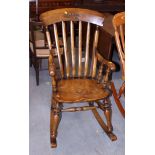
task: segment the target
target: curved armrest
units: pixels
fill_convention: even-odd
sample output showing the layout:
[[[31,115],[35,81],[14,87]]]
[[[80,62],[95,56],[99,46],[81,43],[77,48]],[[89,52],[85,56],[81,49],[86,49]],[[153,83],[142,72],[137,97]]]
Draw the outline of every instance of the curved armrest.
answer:
[[[106,87],[108,86],[109,81],[109,77],[111,73],[111,71],[114,71],[116,69],[115,64],[110,61],[107,60],[102,57],[99,53],[100,52],[96,52],[97,60],[101,63],[98,74],[98,77],[97,78],[99,83],[102,79],[103,86]],[[103,77],[103,80],[102,77],[103,66],[106,65],[107,67],[105,74]]]
[[[104,56],[100,56],[102,55],[97,51],[96,56],[97,54],[97,59],[102,65],[106,65],[111,71],[115,71],[116,67],[115,64],[110,61],[107,60],[102,57]]]

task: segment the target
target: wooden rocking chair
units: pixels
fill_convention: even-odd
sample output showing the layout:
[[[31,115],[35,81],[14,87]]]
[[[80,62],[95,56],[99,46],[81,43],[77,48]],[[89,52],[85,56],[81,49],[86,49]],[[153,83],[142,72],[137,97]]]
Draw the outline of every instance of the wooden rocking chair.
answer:
[[[93,113],[96,119],[105,132],[112,141],[116,140],[118,138],[112,133],[113,129],[111,121],[112,113],[110,100],[109,98],[112,93],[110,86],[109,76],[111,72],[115,70],[115,65],[111,62],[104,59],[99,53],[97,48],[99,35],[99,27],[103,26],[104,19],[104,15],[95,11],[85,9],[75,8],[66,8],[62,9],[52,10],[41,14],[40,19],[43,23],[46,29],[46,33],[49,49],[52,50],[51,34],[49,26],[53,26],[59,65],[60,70],[56,72],[55,65],[55,59],[52,52],[50,53],[49,60],[49,73],[51,77],[52,81],[52,94],[51,105],[50,128],[50,133],[51,147],[53,148],[57,146],[56,138],[57,136],[57,130],[60,120],[61,112],[72,112],[81,111],[92,110]],[[87,23],[86,44],[86,48],[82,47],[82,41],[83,23]],[[63,104],[68,103],[71,105],[76,102],[80,104],[80,102],[86,102],[86,106],[73,107],[63,109]],[[63,37],[64,55],[65,60],[63,65],[62,56],[60,53],[59,38]],[[74,22],[78,23],[78,42],[76,45],[76,41],[74,33]],[[106,124],[102,119],[97,110],[97,108],[103,110],[106,120]],[[58,22],[62,24],[62,34],[60,37],[57,26]],[[96,29],[94,33],[95,34],[91,33],[91,26],[95,25]],[[90,46],[90,39],[92,36],[94,39],[93,46]],[[70,33],[66,32],[67,23],[69,25]],[[66,34],[70,34],[69,38]],[[96,68],[100,65],[99,69]],[[78,43],[78,49],[76,48]]]
[[[121,68],[122,74],[122,78],[123,82],[121,87],[120,88],[118,94],[115,88],[114,83],[112,83],[112,85],[113,95],[118,108],[120,111],[123,117],[125,117],[125,112],[124,107],[123,107],[121,102],[120,99],[123,93],[125,97],[125,12],[120,12],[122,13],[118,13],[114,16],[113,21],[113,26],[115,30],[115,40],[116,44],[119,57],[120,61]]]

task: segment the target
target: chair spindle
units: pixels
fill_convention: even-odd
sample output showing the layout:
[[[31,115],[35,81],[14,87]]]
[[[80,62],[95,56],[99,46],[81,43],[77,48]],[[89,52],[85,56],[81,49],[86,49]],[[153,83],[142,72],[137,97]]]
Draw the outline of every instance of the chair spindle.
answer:
[[[64,49],[65,59],[66,69],[66,73],[67,79],[69,76],[69,69],[70,71],[69,64],[68,55],[67,46],[66,33],[66,25],[64,21],[62,21],[62,27],[63,39]]]
[[[86,77],[88,73],[88,69],[89,55],[89,49],[90,35],[90,23],[87,24],[87,28],[86,41],[86,47],[85,60],[85,71],[84,76]]]
[[[78,74],[79,78],[81,76],[82,66],[82,23],[83,22],[79,21],[79,63]]]
[[[120,36],[123,49],[123,52],[125,50],[125,46],[124,33],[123,25],[120,25]]]
[[[72,76],[75,77],[76,70],[75,69],[75,53],[74,40],[74,24],[72,20],[70,23],[71,40],[71,46],[72,60]]]
[[[48,30],[48,27],[46,25],[46,33],[48,45],[50,50],[52,50],[52,46],[51,41],[50,34]]]
[[[56,46],[58,57],[60,68],[61,76],[63,79],[64,75],[63,66],[60,52],[59,39],[58,38],[57,25],[56,24],[52,24],[54,25],[54,32],[55,38]]]
[[[99,30],[97,25],[95,32],[94,40],[93,45],[93,50],[92,63],[92,77],[93,79],[96,75],[96,68],[97,60],[96,51],[98,42],[99,34]]]
[[[118,32],[115,32],[116,39],[117,37],[118,39],[117,38],[116,43],[117,47],[120,52],[118,52],[119,56],[122,62],[123,60],[124,62],[125,55],[123,50],[121,46],[121,43],[119,37],[120,36]]]

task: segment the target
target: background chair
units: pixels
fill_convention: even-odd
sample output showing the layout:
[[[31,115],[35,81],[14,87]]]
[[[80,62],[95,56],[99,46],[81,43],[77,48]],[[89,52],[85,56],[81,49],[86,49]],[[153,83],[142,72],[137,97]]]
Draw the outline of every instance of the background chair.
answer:
[[[118,13],[114,16],[113,21],[113,25],[115,32],[115,40],[116,44],[119,57],[120,61],[121,70],[122,74],[122,78],[123,82],[120,88],[118,94],[115,88],[114,83],[112,83],[112,85],[113,95],[116,103],[123,117],[125,117],[125,111],[123,106],[120,100],[120,99],[123,93],[125,97],[125,12],[120,12],[122,13]]]
[[[36,74],[36,84],[39,85],[39,72],[41,69],[41,65],[42,59],[48,59],[49,55],[49,50],[46,39],[45,29],[41,22],[34,21],[30,21],[29,28],[30,29],[29,34],[29,43],[30,59],[30,66],[34,66]],[[53,43],[52,47],[52,51],[55,57],[56,53],[55,44]],[[59,39],[60,45],[62,45],[61,39],[60,41]],[[61,53],[63,52],[63,48],[61,48]]]
[[[52,10],[41,14],[40,19],[43,23],[46,29],[47,40],[50,51],[49,60],[49,73],[51,77],[52,81],[52,94],[51,105],[50,128],[50,133],[51,147],[56,147],[57,145],[56,139],[57,135],[57,131],[61,116],[61,112],[72,112],[81,111],[92,110],[93,113],[96,119],[107,135],[112,141],[116,140],[117,138],[114,134],[111,120],[112,114],[110,99],[109,97],[112,93],[110,86],[109,76],[114,69],[115,71],[115,66],[112,62],[108,61],[101,56],[98,50],[98,45],[100,32],[98,28],[102,28],[104,20],[104,15],[95,11],[85,9],[75,8],[66,8],[62,9]],[[55,57],[53,57],[51,35],[51,27],[52,27],[54,33],[54,37],[56,44],[57,54],[59,66],[59,73],[55,68]],[[58,24],[62,26],[62,35],[64,50],[64,63],[62,60],[62,56],[60,53],[59,34],[57,26]],[[87,28],[85,44],[85,48],[83,48],[83,39],[82,35],[84,22],[87,24]],[[75,40],[74,35],[74,26],[75,22],[78,23],[78,36]],[[97,108],[101,109],[104,113],[106,124],[102,119],[97,110]],[[69,24],[70,29],[70,38],[66,34],[67,24]],[[68,108],[64,108],[65,103],[67,103],[71,106]],[[79,105],[78,107],[72,106],[75,101]],[[87,106],[80,106],[80,102],[84,102]],[[90,42],[90,38],[93,38],[93,42]],[[93,32],[91,31],[93,27]],[[95,32],[94,30],[95,25]],[[98,68],[96,67],[101,66]]]

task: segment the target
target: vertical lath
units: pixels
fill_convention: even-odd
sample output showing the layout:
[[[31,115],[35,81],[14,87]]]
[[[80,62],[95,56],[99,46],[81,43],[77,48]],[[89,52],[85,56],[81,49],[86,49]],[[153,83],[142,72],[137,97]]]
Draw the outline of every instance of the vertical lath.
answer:
[[[125,41],[124,38],[125,40],[124,36],[124,32],[123,25],[120,25],[120,33],[121,41],[123,49],[124,52],[125,48]]]
[[[119,51],[118,53],[121,60],[122,62],[124,60],[125,56],[124,52],[122,48],[120,39],[119,38],[120,36],[118,32],[116,30],[115,35],[117,39],[115,40],[116,42],[117,47]]]
[[[48,27],[46,27],[46,32],[47,40],[50,51],[52,50],[52,46],[51,41],[50,34],[48,30]]]
[[[76,72],[75,67],[75,53],[74,40],[74,25],[72,20],[70,23],[71,40],[71,46],[72,60],[72,76],[75,77],[75,70]]]
[[[56,82],[55,69],[54,60],[52,59],[54,59],[52,51],[52,45],[49,30],[48,32],[48,27],[46,27],[46,33],[48,45],[50,50],[50,54],[48,60],[49,64],[48,62],[49,74],[51,75],[53,92],[57,91],[56,90]]]
[[[82,66],[82,61],[81,63],[82,59],[82,23],[83,22],[79,21],[79,63],[78,74],[79,78],[81,76]]]
[[[63,37],[64,51],[65,56],[66,68],[66,73],[68,79],[69,76],[69,62],[68,58],[67,47],[66,34],[66,26],[64,21],[62,21],[62,29]]]
[[[52,24],[54,25],[54,32],[56,44],[56,46],[58,57],[60,68],[60,70],[62,78],[64,77],[63,66],[61,56],[60,50],[59,43],[58,35],[57,28],[56,24]]]
[[[89,49],[90,35],[90,23],[87,24],[87,29],[86,42],[86,47],[85,60],[85,69],[84,76],[86,77],[88,73],[88,67],[89,53]]]
[[[97,25],[94,38],[93,46],[93,50],[92,63],[93,64],[92,67],[92,78],[94,78],[96,74],[96,65],[97,61],[96,52],[98,42],[99,34],[99,30]]]

